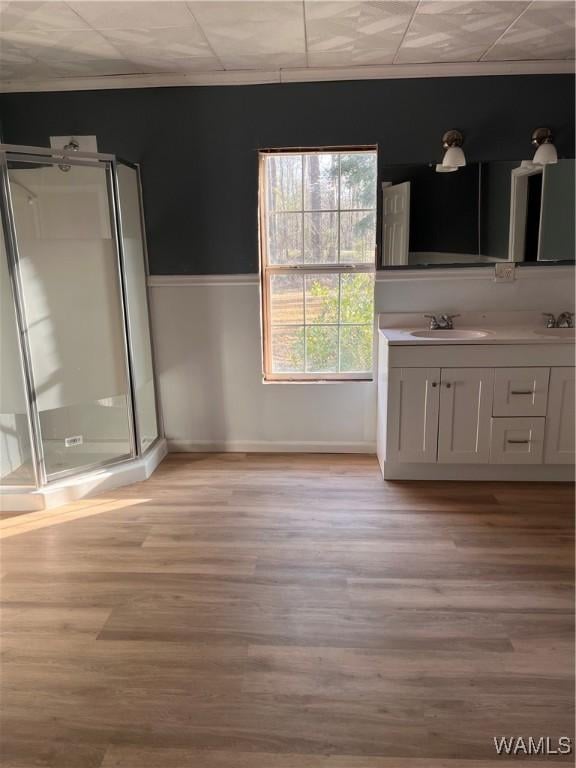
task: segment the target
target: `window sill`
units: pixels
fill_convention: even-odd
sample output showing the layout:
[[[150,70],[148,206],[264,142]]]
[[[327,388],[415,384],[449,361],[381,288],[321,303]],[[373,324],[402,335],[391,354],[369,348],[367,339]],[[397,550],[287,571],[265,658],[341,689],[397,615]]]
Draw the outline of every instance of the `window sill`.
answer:
[[[365,377],[360,376],[325,378],[290,378],[289,376],[283,377],[268,377],[264,376],[262,379],[262,384],[287,384],[310,385],[335,384],[368,383],[371,383],[375,380],[373,374]]]

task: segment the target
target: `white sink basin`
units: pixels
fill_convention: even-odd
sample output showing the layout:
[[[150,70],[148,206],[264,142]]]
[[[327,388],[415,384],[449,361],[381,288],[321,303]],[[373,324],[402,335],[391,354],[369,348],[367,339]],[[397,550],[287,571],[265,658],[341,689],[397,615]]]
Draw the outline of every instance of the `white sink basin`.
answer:
[[[575,333],[576,329],[572,328],[541,328],[534,332],[539,336],[548,336],[552,337],[573,339],[576,338]]]
[[[419,338],[459,340],[484,338],[490,335],[490,331],[463,329],[451,329],[453,330],[443,329],[431,330],[417,330],[409,332],[411,336]]]

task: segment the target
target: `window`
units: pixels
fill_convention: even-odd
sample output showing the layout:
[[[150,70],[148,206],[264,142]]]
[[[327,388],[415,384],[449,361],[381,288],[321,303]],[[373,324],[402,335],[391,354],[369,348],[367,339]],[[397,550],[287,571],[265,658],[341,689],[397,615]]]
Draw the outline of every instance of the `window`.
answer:
[[[373,342],[377,156],[376,149],[358,150],[291,152],[262,152],[260,158],[260,198],[264,360],[264,373],[267,380],[370,379],[372,375]]]

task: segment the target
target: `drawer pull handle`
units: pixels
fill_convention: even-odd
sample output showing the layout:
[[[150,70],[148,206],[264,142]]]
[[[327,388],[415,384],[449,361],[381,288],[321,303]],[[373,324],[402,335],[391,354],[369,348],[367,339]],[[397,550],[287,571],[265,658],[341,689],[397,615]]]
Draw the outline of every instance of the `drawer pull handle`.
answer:
[[[529,444],[531,441],[527,439],[523,440],[513,439],[508,439],[507,442],[511,444]]]
[[[437,387],[437,382],[432,382],[431,385],[433,388]]]
[[[512,395],[532,395],[534,394],[532,390],[528,391],[511,390],[510,393]]]

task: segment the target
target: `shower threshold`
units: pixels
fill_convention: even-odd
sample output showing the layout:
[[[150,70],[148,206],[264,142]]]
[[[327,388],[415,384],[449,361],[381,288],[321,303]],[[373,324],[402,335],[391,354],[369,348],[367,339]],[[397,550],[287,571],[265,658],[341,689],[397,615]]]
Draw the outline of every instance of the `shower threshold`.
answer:
[[[104,468],[87,472],[52,483],[42,488],[27,487],[8,487],[0,488],[0,512],[29,512],[46,510],[57,507],[106,491],[148,479],[167,454],[167,444],[165,438],[158,438],[143,456]]]

